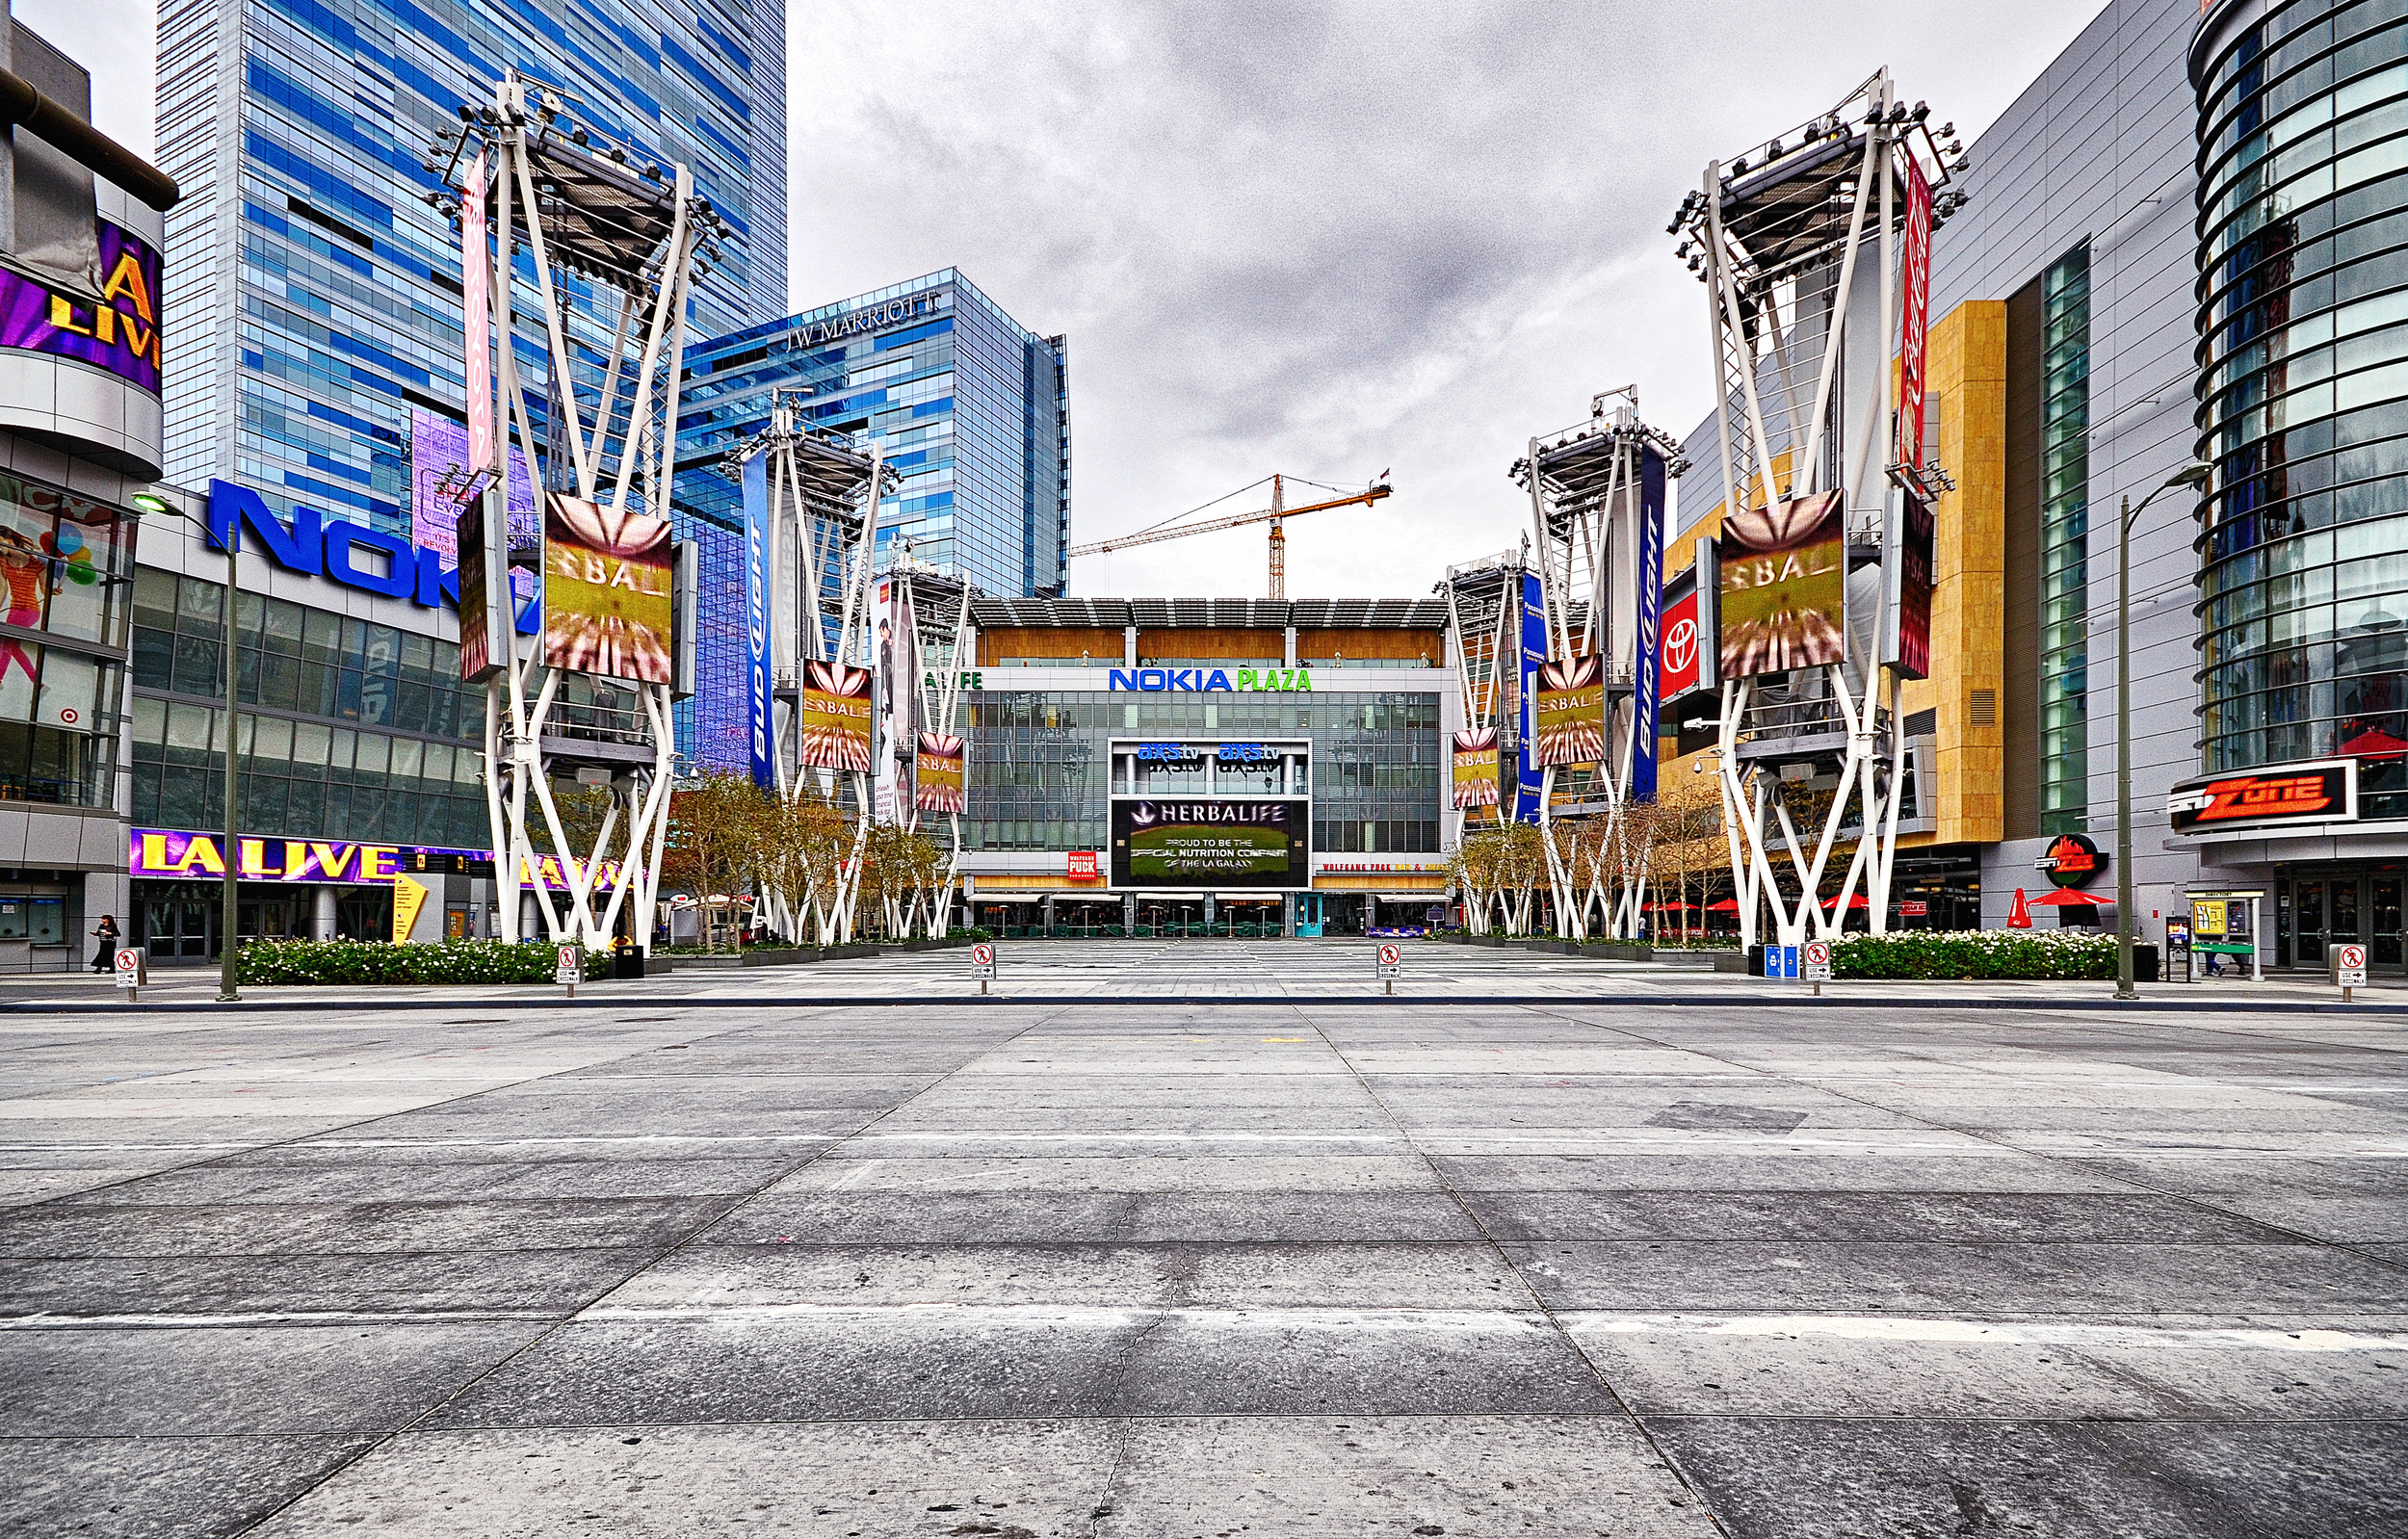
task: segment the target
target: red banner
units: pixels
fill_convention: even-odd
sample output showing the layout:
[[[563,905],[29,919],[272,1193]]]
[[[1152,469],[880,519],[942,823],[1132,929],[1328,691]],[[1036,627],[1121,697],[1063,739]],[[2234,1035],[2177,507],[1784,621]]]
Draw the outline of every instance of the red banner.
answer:
[[[1922,466],[1933,202],[1930,184],[1911,151],[1906,156],[1906,203],[1901,264],[1903,286],[1899,368],[1900,393],[1898,404],[1897,463],[1909,466]]]
[[[494,413],[489,335],[490,266],[485,200],[486,154],[482,148],[470,165],[462,196],[462,283],[469,473],[496,469]]]
[[[1679,600],[1663,608],[1661,618],[1660,698],[1668,702],[1696,688],[1699,682],[1700,639],[1697,622],[1698,609],[1697,594],[1693,589]]]

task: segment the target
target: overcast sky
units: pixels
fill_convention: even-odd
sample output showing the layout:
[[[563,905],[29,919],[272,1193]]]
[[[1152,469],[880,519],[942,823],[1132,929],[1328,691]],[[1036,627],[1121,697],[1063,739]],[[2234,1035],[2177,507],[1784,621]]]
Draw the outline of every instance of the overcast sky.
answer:
[[[2095,0],[1940,0],[1933,4],[1743,0],[1714,5],[1327,4],[790,3],[791,305],[799,310],[954,265],[1032,330],[1070,337],[1074,541],[1139,529],[1277,471],[1349,485],[1390,469],[1397,495],[1370,509],[1337,509],[1290,524],[1289,590],[1296,596],[1419,596],[1453,562],[1514,546],[1529,510],[1505,473],[1532,435],[1584,420],[1594,394],[1636,381],[1647,419],[1679,436],[1711,407],[1703,291],[1673,258],[1663,224],[1709,157],[1732,155],[1827,108],[1880,65],[1972,140],[2097,13]],[[147,55],[153,11],[134,0],[17,0],[16,14],[79,57],[117,64],[96,85],[95,118],[132,145],[151,143],[150,81],[130,63]],[[1266,539],[1259,525],[1072,562],[1070,591],[1083,594],[1262,596]]]

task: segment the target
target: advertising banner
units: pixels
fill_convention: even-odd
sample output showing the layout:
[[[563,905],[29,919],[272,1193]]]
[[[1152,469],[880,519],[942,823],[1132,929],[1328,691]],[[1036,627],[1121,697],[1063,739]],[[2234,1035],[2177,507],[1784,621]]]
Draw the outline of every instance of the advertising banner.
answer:
[[[71,358],[90,364],[155,396],[161,392],[160,284],[162,264],[157,249],[104,218],[96,222],[102,278],[100,302],[57,292],[21,274],[0,269],[0,348]]]
[[[1882,661],[1907,678],[1922,679],[1929,676],[1931,619],[1936,552],[1936,517],[1930,506],[1912,494],[1900,492],[1897,512],[1885,533],[1884,574],[1889,586]]]
[[[556,492],[547,494],[545,513],[542,655],[547,667],[665,686],[673,682],[674,610],[671,575],[671,526],[667,520],[624,511],[615,513],[590,501]]]
[[[1605,758],[1607,705],[1601,657],[1588,656],[1545,665],[1539,669],[1534,717],[1536,740],[1530,761],[1538,768],[1598,764]]]
[[[1543,771],[1534,763],[1534,704],[1539,669],[1546,665],[1548,636],[1541,578],[1536,573],[1524,573],[1522,584],[1519,665],[1516,671],[1515,716],[1517,724],[1516,785],[1513,821],[1534,824],[1538,822],[1545,786]]]
[[[239,840],[240,880],[321,884],[389,885],[412,874],[488,874],[495,855],[489,850],[459,848],[330,842],[244,837]],[[137,827],[130,830],[128,872],[134,877],[183,880],[223,876],[226,867],[222,835],[194,831]],[[521,859],[521,883],[553,891],[567,891],[569,872],[556,855],[539,855]],[[617,882],[622,863],[605,860],[590,867],[591,880],[606,890]],[[570,869],[587,872],[584,863],[571,861]]]
[[[914,607],[909,582],[897,576],[878,581],[873,607],[878,702],[875,808],[880,817],[901,822],[903,811],[915,805],[911,789],[911,761],[918,735],[917,691],[913,682],[920,677]]]
[[[485,199],[487,151],[482,147],[468,169],[461,205],[466,431],[469,464],[488,472],[496,463],[490,344],[490,260]]]
[[[924,732],[919,734],[914,781],[914,801],[919,810],[956,814],[966,811],[966,740],[962,737]]]
[[[1901,253],[1902,301],[1898,374],[1900,390],[1897,422],[1897,463],[1915,468],[1923,464],[1933,196],[1929,181],[1912,152],[1906,158],[1906,192]]]
[[[1725,521],[1716,546],[1719,571],[1717,677],[1725,680],[1844,662],[1845,654],[1845,525],[1842,499],[1836,490],[1785,501]]]
[[[768,455],[755,455],[744,464],[740,482],[745,532],[746,697],[749,769],[753,784],[766,790],[775,787],[775,768],[772,758],[772,691],[771,642],[772,595],[769,590],[771,515],[767,481]]]
[[[458,513],[455,525],[455,545],[458,555],[458,609],[460,678],[466,683],[483,683],[508,663],[508,648],[496,651],[493,637],[514,637],[511,595],[492,593],[487,578],[500,564],[489,560],[484,541],[485,518],[484,500],[480,495]]]
[[[864,772],[873,769],[871,678],[870,671],[835,664],[804,664],[799,763],[805,767]]]
[[[1663,606],[1660,619],[1660,648],[1659,699],[1669,703],[1697,687],[1701,650],[1697,615],[1697,591],[1689,573],[1675,579],[1674,596]]]
[[[491,479],[489,469],[475,460],[466,426],[440,413],[413,407],[411,414],[411,543],[422,548],[437,551],[448,564],[458,564],[456,530],[458,517]],[[510,456],[510,470],[506,506],[514,546],[534,545],[539,533],[533,484],[523,453],[513,446]]]
[[[1458,809],[1497,806],[1499,799],[1499,741],[1495,727],[1459,731],[1452,734],[1452,805]]]
[[[1115,887],[1305,889],[1310,887],[1309,799],[1299,798],[1262,799],[1130,799],[1114,800],[1112,811],[1112,882]]]
[[[2357,821],[2357,763],[2352,759],[2278,766],[2257,770],[2204,777],[2176,784],[2169,793],[2167,806],[2170,826],[2177,832],[2204,831],[2219,827],[2290,823]]]
[[[1628,796],[1636,802],[1653,802],[1657,793],[1661,649],[1662,582],[1666,470],[1662,456],[1652,448],[1642,445],[1639,454],[1637,554],[1638,558],[1631,764]]]

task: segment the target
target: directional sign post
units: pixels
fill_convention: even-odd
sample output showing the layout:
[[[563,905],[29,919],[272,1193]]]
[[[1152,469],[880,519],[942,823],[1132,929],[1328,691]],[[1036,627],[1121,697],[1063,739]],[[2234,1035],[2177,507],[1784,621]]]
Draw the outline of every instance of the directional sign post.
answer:
[[[2328,953],[2334,982],[2342,988],[2343,1004],[2352,1003],[2352,989],[2366,984],[2367,948],[2362,944],[2337,944],[2329,947]]]
[[[1831,980],[1832,974],[1830,942],[1821,940],[1807,941],[1800,949],[1801,958],[1801,977],[1812,985],[1813,993],[1819,997],[1822,983]]]
[[[137,1000],[137,989],[146,983],[146,950],[139,947],[120,947],[114,951],[114,970],[117,986],[124,989],[129,1003]]]
[[[971,949],[971,959],[974,975],[979,980],[981,995],[989,993],[989,982],[995,978],[997,970],[995,948],[990,942],[974,943]]]
[[[1383,982],[1383,993],[1393,995],[1395,978],[1400,974],[1401,949],[1396,943],[1382,942],[1375,947],[1375,974]]]
[[[567,997],[573,999],[576,986],[585,980],[582,949],[573,945],[564,945],[558,948],[555,981],[566,986]]]

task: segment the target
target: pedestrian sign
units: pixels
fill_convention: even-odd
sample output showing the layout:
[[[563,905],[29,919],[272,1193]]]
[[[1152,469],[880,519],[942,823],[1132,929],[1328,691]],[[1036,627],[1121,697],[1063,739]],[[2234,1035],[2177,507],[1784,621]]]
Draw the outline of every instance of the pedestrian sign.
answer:
[[[1801,950],[1802,977],[1807,981],[1819,984],[1830,980],[1832,974],[1830,942],[1821,940],[1805,942]]]
[[[571,987],[585,981],[582,949],[574,945],[564,945],[558,948],[555,982]]]
[[[1395,978],[1400,974],[1401,951],[1400,946],[1392,942],[1381,942],[1374,947],[1375,976],[1383,980],[1383,993],[1393,994]]]
[[[2329,952],[2334,983],[2346,991],[2366,984],[2367,948],[2362,944],[2339,944],[2331,947]]]
[[[995,949],[992,944],[982,942],[973,944],[971,951],[971,960],[977,975],[982,978],[992,978],[995,973],[996,963]]]
[[[137,988],[146,984],[146,950],[140,947],[121,947],[115,950],[113,959],[116,985],[126,990],[130,1000]]]

